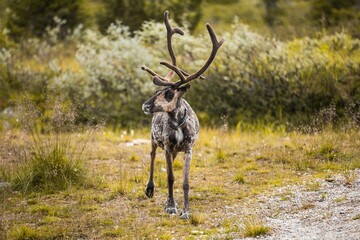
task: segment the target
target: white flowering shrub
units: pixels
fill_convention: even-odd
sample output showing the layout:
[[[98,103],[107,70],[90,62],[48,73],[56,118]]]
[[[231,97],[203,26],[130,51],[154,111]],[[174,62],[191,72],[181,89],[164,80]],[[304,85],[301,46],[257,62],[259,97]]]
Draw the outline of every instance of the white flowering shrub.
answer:
[[[288,121],[303,119],[334,103],[339,107],[355,103],[355,110],[359,108],[360,90],[360,41],[344,33],[283,41],[266,38],[257,33],[250,31],[247,26],[235,22],[230,33],[217,34],[226,40],[209,70],[204,74],[207,80],[196,80],[191,83],[192,87],[185,96],[198,114],[203,123],[215,123],[219,121],[219,116],[226,115],[231,125],[243,121],[253,121],[257,119]],[[39,103],[51,92],[64,95],[68,101],[76,101],[79,107],[78,112],[82,122],[94,116],[104,118],[109,124],[128,126],[148,123],[150,119],[141,112],[141,104],[152,95],[157,87],[153,85],[150,75],[140,69],[144,65],[165,76],[169,70],[158,62],[170,60],[166,44],[166,31],[163,24],[147,21],[140,30],[131,35],[128,28],[119,23],[111,24],[106,35],[93,30],[78,28],[64,41],[58,42],[56,29],[48,29],[49,40],[30,39],[20,47],[0,50],[0,81],[7,84],[7,92],[11,93],[12,86],[18,92],[21,88],[34,95]],[[191,35],[185,30],[185,36],[173,35],[173,45],[179,67],[191,73],[202,67],[211,52],[211,42],[205,27],[203,34],[198,36]],[[1,101],[1,109],[5,109],[14,95],[6,94],[7,98]],[[88,106],[92,109],[92,116],[83,114]],[[64,22],[57,19],[58,29]],[[18,83],[13,86],[10,82]]]
[[[267,39],[249,30],[246,26],[235,23],[232,32],[224,35],[226,41],[219,53],[212,68],[208,74],[208,80],[198,84],[195,91],[188,94],[199,110],[205,113],[207,118],[224,114],[229,116],[229,121],[235,124],[240,121],[247,121],[257,119],[267,119],[271,121],[278,120],[282,121],[303,119],[335,101],[341,106],[358,101],[360,97],[359,87],[360,41],[342,33],[334,35],[321,37],[314,39],[306,38],[283,42],[272,39]],[[208,94],[198,94],[203,91]]]
[[[131,120],[136,120],[138,116],[142,116],[141,109],[142,100],[146,97],[151,95],[155,89],[150,78],[141,69],[141,65],[149,65],[155,62],[154,58],[146,47],[141,42],[139,38],[130,36],[129,29],[119,23],[110,25],[106,36],[91,30],[84,31],[81,42],[77,44],[76,58],[79,68],[76,72],[72,70],[64,71],[57,69],[56,64],[52,67],[57,73],[53,80],[52,88],[64,88],[66,93],[71,93],[81,100],[92,104],[98,113],[112,123],[120,123],[124,125],[131,124]]]

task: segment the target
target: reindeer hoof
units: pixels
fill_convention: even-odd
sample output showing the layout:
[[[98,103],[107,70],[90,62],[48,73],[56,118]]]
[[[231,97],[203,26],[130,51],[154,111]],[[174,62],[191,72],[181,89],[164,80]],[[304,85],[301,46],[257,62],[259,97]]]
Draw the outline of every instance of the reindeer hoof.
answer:
[[[155,186],[152,184],[147,184],[146,188],[145,193],[147,197],[152,198],[154,194]]]
[[[176,202],[175,203],[174,205],[176,206],[170,206],[173,204],[170,204],[170,200],[168,198],[168,202],[167,200],[165,208],[166,213],[171,214],[177,214],[178,210],[178,206]]]
[[[184,220],[189,219],[189,213],[187,212],[183,212],[183,210],[180,214],[180,218],[182,219],[186,219]]]
[[[176,215],[178,210],[177,209],[176,207],[167,207],[166,209],[166,213],[171,214],[172,214]]]

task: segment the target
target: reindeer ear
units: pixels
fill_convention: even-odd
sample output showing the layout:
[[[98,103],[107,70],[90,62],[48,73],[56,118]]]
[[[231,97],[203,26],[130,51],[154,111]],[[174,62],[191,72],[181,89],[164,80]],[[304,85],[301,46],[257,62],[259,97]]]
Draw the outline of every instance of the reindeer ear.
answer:
[[[189,89],[191,85],[189,84],[187,84],[177,89],[178,91],[185,92]]]

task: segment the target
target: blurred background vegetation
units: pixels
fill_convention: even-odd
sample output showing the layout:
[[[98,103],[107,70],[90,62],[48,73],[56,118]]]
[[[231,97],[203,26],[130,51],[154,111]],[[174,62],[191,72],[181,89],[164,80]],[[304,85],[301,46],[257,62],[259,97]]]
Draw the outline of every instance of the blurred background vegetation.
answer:
[[[144,64],[161,73],[167,73],[158,63],[169,58],[166,49],[165,31],[162,20],[164,10],[169,9],[171,20],[186,30],[186,36],[174,38],[174,47],[179,59],[179,64],[189,71],[194,71],[201,67],[210,51],[210,41],[204,26],[206,22],[211,23],[218,35],[226,40],[204,81],[195,81],[185,98],[190,102],[204,125],[215,125],[221,123],[225,117],[232,126],[242,127],[252,123],[288,124],[295,125],[308,122],[328,107],[335,109],[338,117],[322,116],[336,120],[344,116],[349,116],[359,124],[360,92],[360,0],[180,0],[71,0],[0,0],[0,129],[5,129],[16,117],[16,108],[24,99],[31,100],[43,111],[46,119],[48,98],[60,97],[65,102],[77,103],[77,122],[94,122],[105,121],[112,127],[137,127],[149,124],[150,119],[141,112],[141,105],[156,89],[149,76],[139,68]]]

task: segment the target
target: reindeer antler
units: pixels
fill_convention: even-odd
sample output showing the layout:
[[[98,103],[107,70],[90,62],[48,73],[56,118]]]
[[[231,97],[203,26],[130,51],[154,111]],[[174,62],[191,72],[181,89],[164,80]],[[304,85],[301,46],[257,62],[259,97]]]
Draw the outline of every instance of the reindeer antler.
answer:
[[[183,36],[184,34],[184,32],[179,28],[171,28],[170,22],[168,16],[169,16],[169,12],[166,10],[164,13],[164,20],[167,31],[167,43],[169,54],[171,58],[172,62],[173,65],[176,66],[176,59],[172,46],[172,36],[176,33],[177,33]],[[173,71],[170,71],[167,75],[167,77],[171,79],[173,74]]]
[[[145,66],[141,68],[146,71],[152,75],[154,84],[160,86],[170,86],[175,88],[179,88],[180,86],[189,82],[197,78],[206,79],[202,75],[208,68],[214,59],[216,55],[218,50],[224,42],[224,38],[218,41],[216,35],[211,26],[207,22],[206,26],[208,30],[212,43],[213,47],[210,56],[202,68],[193,74],[190,74],[183,70],[177,67],[176,58],[172,46],[172,36],[176,33],[181,34],[179,35],[184,35],[184,32],[179,28],[171,28],[168,16],[169,12],[166,10],[164,13],[164,20],[167,31],[167,43],[169,54],[172,60],[172,64],[165,62],[161,62],[159,63],[169,68],[171,71],[164,77],[156,73],[149,68]],[[180,80],[176,83],[170,82],[174,72],[179,76]]]

